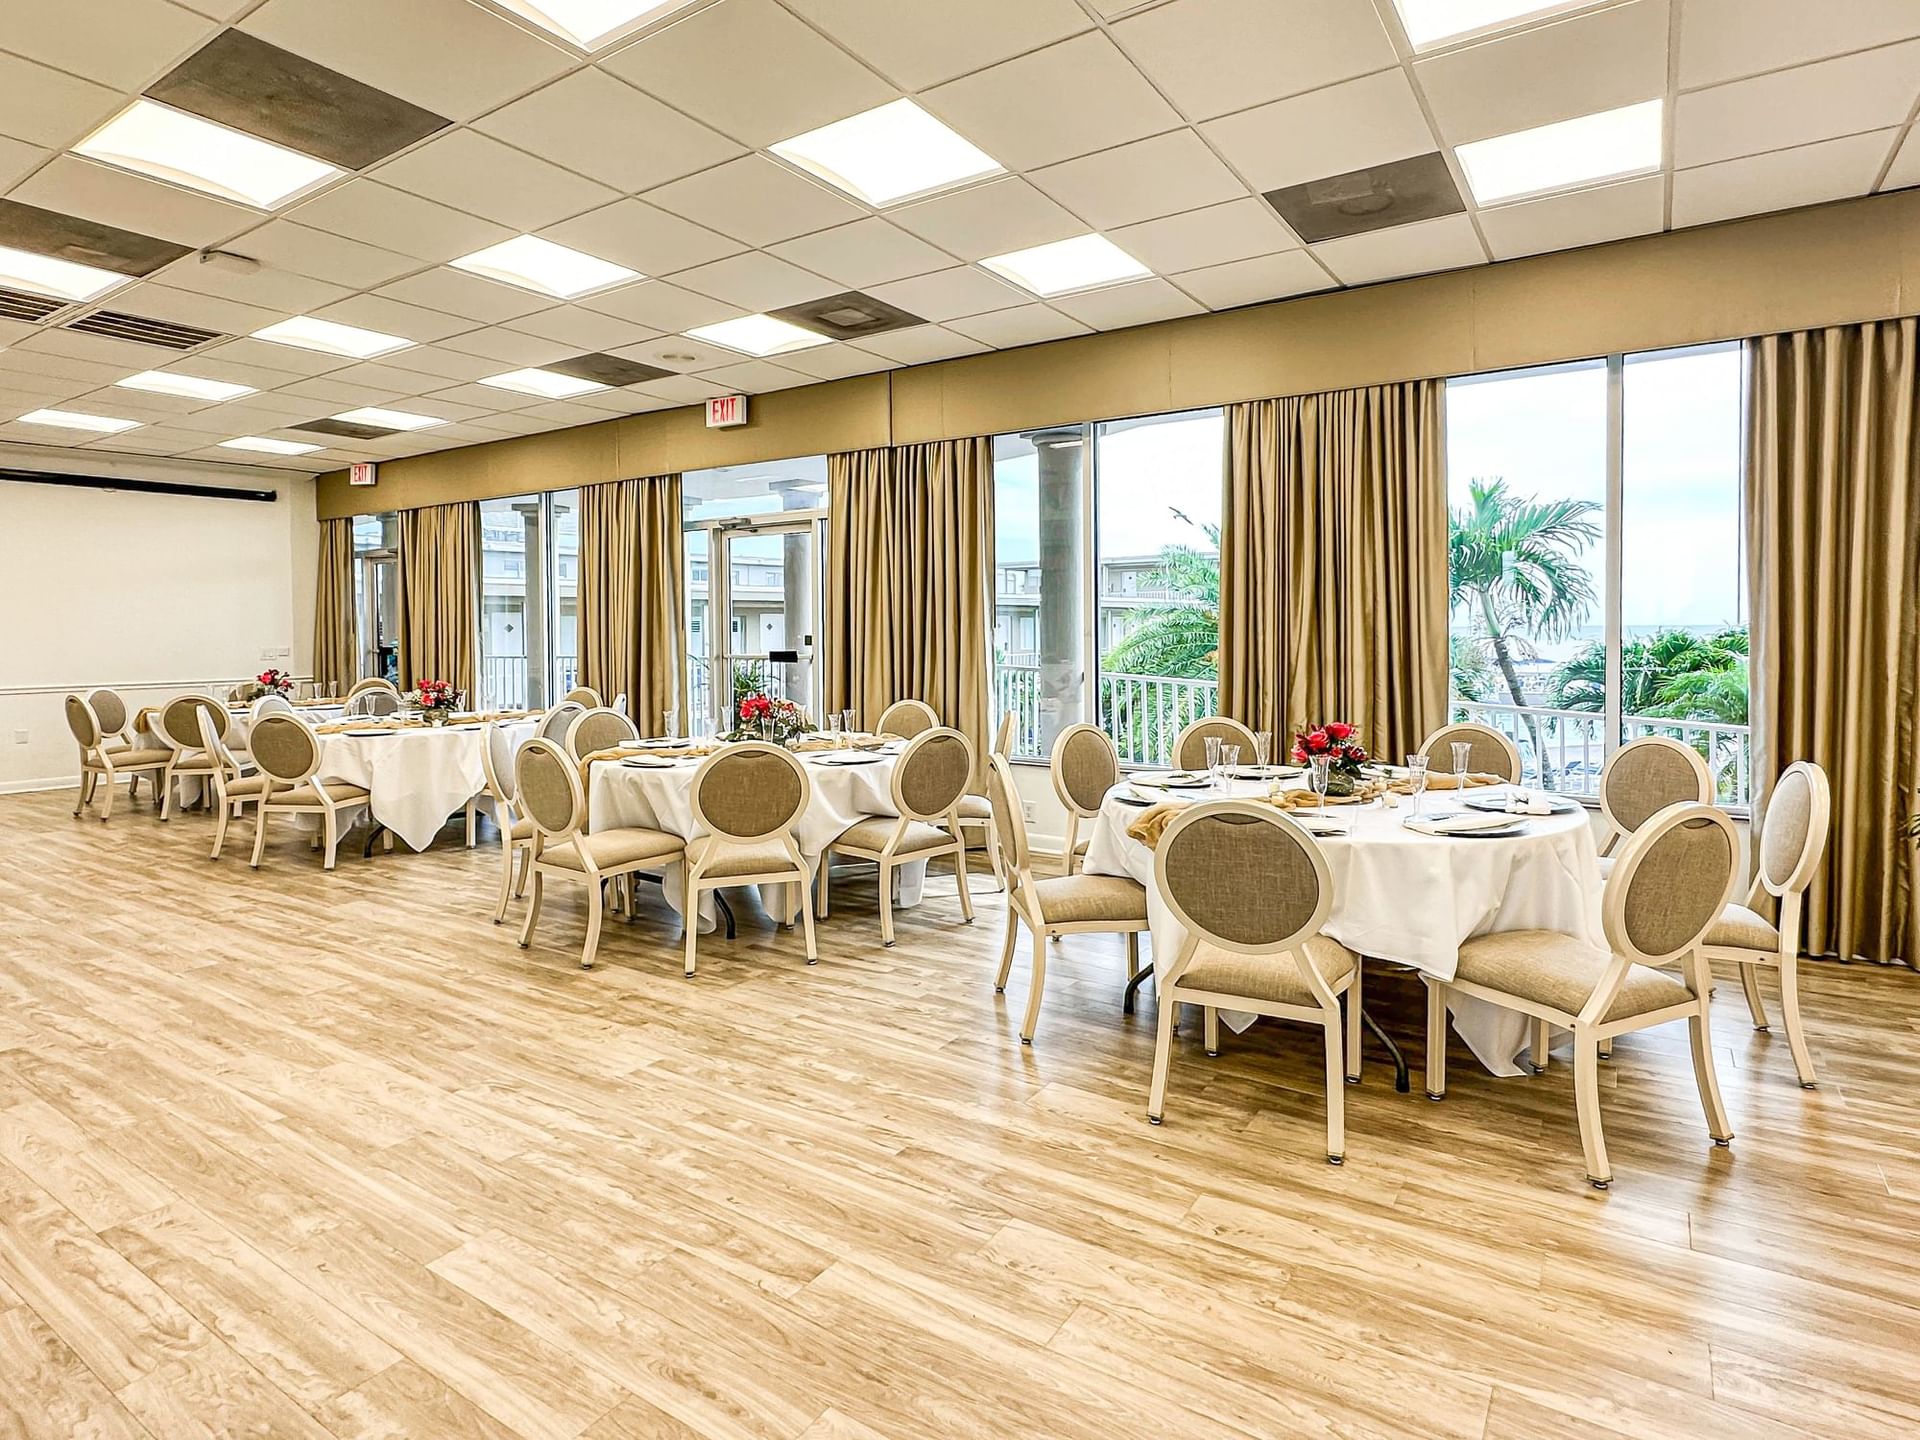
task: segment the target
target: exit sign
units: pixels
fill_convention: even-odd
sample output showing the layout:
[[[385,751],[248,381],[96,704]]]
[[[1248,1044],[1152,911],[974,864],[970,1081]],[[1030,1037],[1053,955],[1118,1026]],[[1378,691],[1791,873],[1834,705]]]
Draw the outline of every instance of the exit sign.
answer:
[[[377,465],[371,461],[351,464],[349,472],[349,485],[354,486],[374,486],[377,482]]]
[[[707,399],[707,428],[727,428],[744,426],[748,419],[746,395],[731,395]]]

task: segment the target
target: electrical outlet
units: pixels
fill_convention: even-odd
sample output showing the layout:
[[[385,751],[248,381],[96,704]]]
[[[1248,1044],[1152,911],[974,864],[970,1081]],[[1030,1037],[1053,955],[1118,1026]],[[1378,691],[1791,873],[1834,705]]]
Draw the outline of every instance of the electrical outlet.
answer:
[[[19,728],[14,731],[13,738],[13,743],[17,745],[25,745],[29,743],[30,736],[28,730],[24,728]]]
[[[1023,818],[1029,823],[1034,823],[1036,819],[1036,811],[1034,802],[1028,801],[1022,801]]]

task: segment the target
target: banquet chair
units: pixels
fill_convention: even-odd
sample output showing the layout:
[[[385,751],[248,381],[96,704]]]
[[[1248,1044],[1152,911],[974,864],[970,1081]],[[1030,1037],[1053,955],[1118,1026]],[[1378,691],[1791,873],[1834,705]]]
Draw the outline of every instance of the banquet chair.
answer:
[[[518,893],[524,893],[533,845],[534,822],[519,813],[515,777],[516,759],[509,731],[502,722],[487,724],[481,758],[495,822],[500,834],[502,851],[502,874],[499,897],[493,923],[502,924],[510,897],[515,893],[516,861],[520,864]]]
[[[296,713],[295,707],[285,695],[278,693],[268,693],[260,696],[252,702],[249,714],[249,724],[268,713]]]
[[[1164,831],[1154,855],[1155,888],[1188,934],[1168,965],[1156,974],[1159,1016],[1147,1118],[1162,1123],[1177,1007],[1182,1001],[1204,1007],[1204,1047],[1209,1057],[1220,1053],[1218,1009],[1226,1008],[1319,1026],[1323,1033],[1326,1099],[1327,1161],[1337,1166],[1344,1161],[1344,1081],[1359,1076],[1362,959],[1322,931],[1334,901],[1333,879],[1319,846],[1296,822],[1269,808],[1231,800],[1195,805],[1181,813]]]
[[[1431,733],[1420,746],[1418,752],[1428,757],[1430,771],[1451,774],[1453,770],[1451,746],[1454,742],[1465,742],[1471,747],[1468,765],[1469,773],[1494,775],[1506,783],[1519,784],[1522,779],[1522,763],[1519,751],[1513,740],[1493,727],[1471,722],[1458,722],[1445,725]]]
[[[1107,793],[1119,780],[1119,755],[1113,739],[1097,725],[1082,723],[1061,730],[1053,748],[1050,764],[1053,787],[1068,816],[1063,851],[1067,874],[1076,872],[1090,842],[1079,838],[1080,827],[1097,819]]]
[[[947,855],[953,857],[961,909],[968,925],[974,920],[967,875],[964,837],[959,832],[959,806],[974,767],[974,747],[959,730],[937,728],[919,733],[906,745],[891,775],[891,799],[896,815],[867,817],[844,829],[826,848],[818,871],[819,916],[829,917],[832,867],[835,856],[873,863],[877,869],[883,947],[895,945],[893,902],[895,875],[901,866]]]
[[[171,699],[159,709],[154,721],[158,737],[173,753],[174,759],[162,799],[161,820],[170,819],[177,781],[196,778],[207,784],[203,796],[211,795],[213,775],[219,767],[219,761],[202,746],[198,715],[211,713],[215,734],[224,741],[230,729],[230,717],[225,705],[208,695],[188,694]]]
[[[623,715],[628,714],[628,697],[627,692],[618,692],[608,708]]]
[[[238,682],[229,688],[224,701],[229,705],[248,704],[267,693],[259,681]]]
[[[1428,986],[1427,1091],[1432,1100],[1444,1097],[1449,994],[1455,991],[1572,1031],[1576,1106],[1588,1181],[1603,1190],[1612,1182],[1601,1123],[1598,1074],[1599,1044],[1604,1039],[1676,1020],[1687,1020],[1697,1088],[1713,1142],[1724,1147],[1733,1138],[1715,1076],[1709,1014],[1711,975],[1702,941],[1722,914],[1732,890],[1740,847],[1732,821],[1709,805],[1681,803],[1665,808],[1647,820],[1626,843],[1603,891],[1602,914],[1609,954],[1569,935],[1539,930],[1496,932],[1464,941],[1452,981],[1423,976]],[[1683,973],[1677,977],[1661,968],[1679,962]]]
[[[1204,770],[1206,763],[1205,740],[1211,737],[1219,738],[1226,744],[1241,746],[1243,764],[1254,764],[1255,741],[1252,730],[1240,721],[1225,716],[1212,716],[1195,720],[1179,732],[1172,749],[1172,764],[1175,768],[1193,771]]]
[[[915,699],[903,699],[893,702],[884,709],[875,728],[875,733],[896,735],[904,739],[910,739],[924,731],[939,727],[941,723],[938,714],[925,702]]]
[[[98,688],[88,693],[85,699],[93,708],[101,729],[103,740],[131,748],[136,744],[131,725],[132,716],[123,698],[116,692],[107,688]]]
[[[595,752],[631,743],[639,738],[638,729],[627,716],[610,708],[587,709],[574,716],[566,730],[563,748],[577,761]]]
[[[575,704],[584,709],[601,708],[604,703],[598,691],[591,687],[577,684],[563,696],[561,704]]]
[[[399,693],[391,687],[383,684],[358,690],[346,700],[343,714],[348,717],[383,717],[395,714],[402,708],[403,699]]]
[[[1814,1088],[1816,1077],[1800,1016],[1797,987],[1797,965],[1803,896],[1825,853],[1831,805],[1830,788],[1825,772],[1813,762],[1801,761],[1789,766],[1778,778],[1768,799],[1758,845],[1758,873],[1744,903],[1729,903],[1708,930],[1702,946],[1708,961],[1721,960],[1737,964],[1755,1028],[1764,1031],[1770,1026],[1758,984],[1758,968],[1769,965],[1778,971],[1784,1021],[1795,1068],[1802,1088]]]
[[[692,779],[690,799],[698,838],[687,843],[683,903],[686,976],[695,974],[700,893],[728,886],[781,883],[794,887],[791,896],[803,925],[807,964],[818,962],[810,893],[814,876],[799,848],[794,832],[811,799],[811,782],[803,763],[780,746],[751,741],[729,744],[704,760]]]
[[[1666,736],[1645,736],[1622,745],[1605,761],[1599,781],[1599,801],[1606,832],[1600,846],[1599,868],[1603,877],[1613,869],[1615,848],[1657,812],[1674,803],[1710,804],[1714,798],[1713,779],[1704,759],[1693,748]]]
[[[1032,937],[1032,971],[1028,1001],[1020,1033],[1023,1044],[1032,1044],[1044,992],[1047,938],[1066,934],[1113,933],[1125,935],[1129,982],[1139,973],[1139,933],[1148,929],[1147,895],[1144,887],[1127,877],[1075,874],[1036,880],[1024,817],[1008,758],[997,754],[989,757],[989,790],[1007,887],[1008,916],[1002,954],[995,981],[995,994],[1004,994],[1013,961],[1019,924],[1025,923]]]
[[[531,874],[531,895],[518,946],[528,948],[540,914],[546,877],[577,879],[586,885],[587,923],[581,966],[590,969],[596,957],[606,902],[602,884],[619,877],[684,861],[682,840],[672,834],[642,827],[618,828],[588,833],[581,828],[586,820],[586,800],[577,762],[554,740],[535,738],[520,746],[515,765],[515,794],[533,829],[528,867]]]
[[[268,714],[252,730],[251,747],[255,765],[266,781],[256,808],[256,830],[250,866],[260,868],[269,817],[273,814],[320,816],[325,870],[334,869],[343,814],[351,820],[358,812],[370,812],[370,794],[366,788],[336,779],[316,778],[322,751],[317,735],[301,716],[290,714]]]
[[[369,691],[382,690],[399,699],[400,691],[393,683],[383,677],[369,676],[355,681],[349,688],[344,700],[350,702],[359,695]]]
[[[216,813],[216,831],[209,859],[218,860],[222,854],[230,818],[241,818],[247,804],[258,804],[269,783],[267,777],[260,773],[247,774],[250,762],[242,762],[226,745],[214,718],[214,711],[202,707],[197,713],[200,747],[215,763],[210,779]]]
[[[139,775],[147,776],[154,790],[156,805],[170,788],[169,776],[175,752],[169,747],[108,746],[101,722],[90,702],[77,694],[69,694],[64,700],[67,723],[80,749],[80,779],[74,819],[90,806],[97,786],[103,779],[106,785],[105,803],[99,818],[104,822],[110,818],[115,784],[122,777],[128,779],[130,800],[133,796],[133,786]]]
[[[962,796],[959,807],[959,826],[963,836],[972,830],[975,837],[970,843],[984,847],[995,882],[995,889],[1004,892],[1007,885],[1002,871],[1000,849],[994,838],[991,801],[987,795],[970,792]],[[1016,716],[1013,711],[1004,713],[992,743],[990,754],[1009,755]]]
[[[575,701],[565,700],[553,707],[537,724],[534,738],[549,739],[563,745],[569,730],[575,719],[585,712],[587,707]]]

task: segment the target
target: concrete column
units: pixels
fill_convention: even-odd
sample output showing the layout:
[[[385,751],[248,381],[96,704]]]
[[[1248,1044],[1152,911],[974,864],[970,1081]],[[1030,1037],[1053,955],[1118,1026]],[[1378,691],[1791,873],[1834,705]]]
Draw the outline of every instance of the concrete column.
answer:
[[[549,649],[547,615],[546,552],[540,519],[540,504],[536,501],[512,506],[522,519],[525,538],[525,578],[523,590],[523,615],[527,676],[526,706],[542,709],[548,705]],[[505,697],[495,696],[496,703],[505,703]]]
[[[1083,503],[1084,432],[1074,427],[1028,433],[1037,455],[1038,533],[1041,597],[1038,625],[1038,742],[1043,753],[1048,753],[1061,730],[1082,721],[1084,714],[1084,565],[1086,549]]]

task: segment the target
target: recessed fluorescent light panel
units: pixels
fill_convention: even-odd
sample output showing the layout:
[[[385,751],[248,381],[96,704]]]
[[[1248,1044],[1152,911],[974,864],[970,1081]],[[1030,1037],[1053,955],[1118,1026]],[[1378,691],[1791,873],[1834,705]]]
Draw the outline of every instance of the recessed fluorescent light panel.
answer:
[[[493,0],[501,8],[526,19],[583,50],[592,52],[654,21],[691,4],[694,0]]]
[[[168,372],[148,371],[115,382],[117,387],[214,402],[231,400],[255,392],[254,387]]]
[[[0,285],[71,301],[91,300],[134,280],[133,276],[0,245]]]
[[[909,99],[901,99],[770,146],[773,153],[872,206],[882,207],[1005,171],[999,163]]]
[[[53,409],[39,409],[19,417],[19,423],[103,433],[115,433],[139,427],[142,422]]]
[[[74,147],[76,153],[104,163],[260,209],[272,209],[345,172],[335,166],[230,128],[142,98]]]
[[[1663,100],[1655,100],[1458,146],[1455,151],[1477,203],[1485,205],[1579,187],[1657,170],[1661,164]]]
[[[688,330],[687,335],[751,356],[763,357],[785,353],[829,343],[828,338],[766,314],[756,314]]]
[[[1524,21],[1531,21],[1591,4],[1591,0],[1498,0],[1394,0],[1412,47],[1422,50],[1515,27]]]
[[[1150,270],[1104,237],[1093,233],[981,260],[982,266],[1042,297],[1057,296],[1140,279],[1151,274]]]
[[[351,358],[365,359],[410,347],[414,342],[406,339],[307,316],[296,316],[251,333],[254,338],[299,348]]]
[[[376,426],[398,431],[409,431],[425,429],[449,423],[443,418],[372,407],[365,407],[334,415],[330,419],[354,424]]]
[[[539,368],[529,368],[480,379],[480,384],[551,399],[563,399],[610,388],[598,382]]]
[[[244,436],[217,443],[222,448],[289,456],[309,453],[322,449],[319,445],[294,442],[268,437]]]
[[[456,268],[553,298],[572,299],[644,277],[638,272],[531,235],[523,235],[449,262]]]

